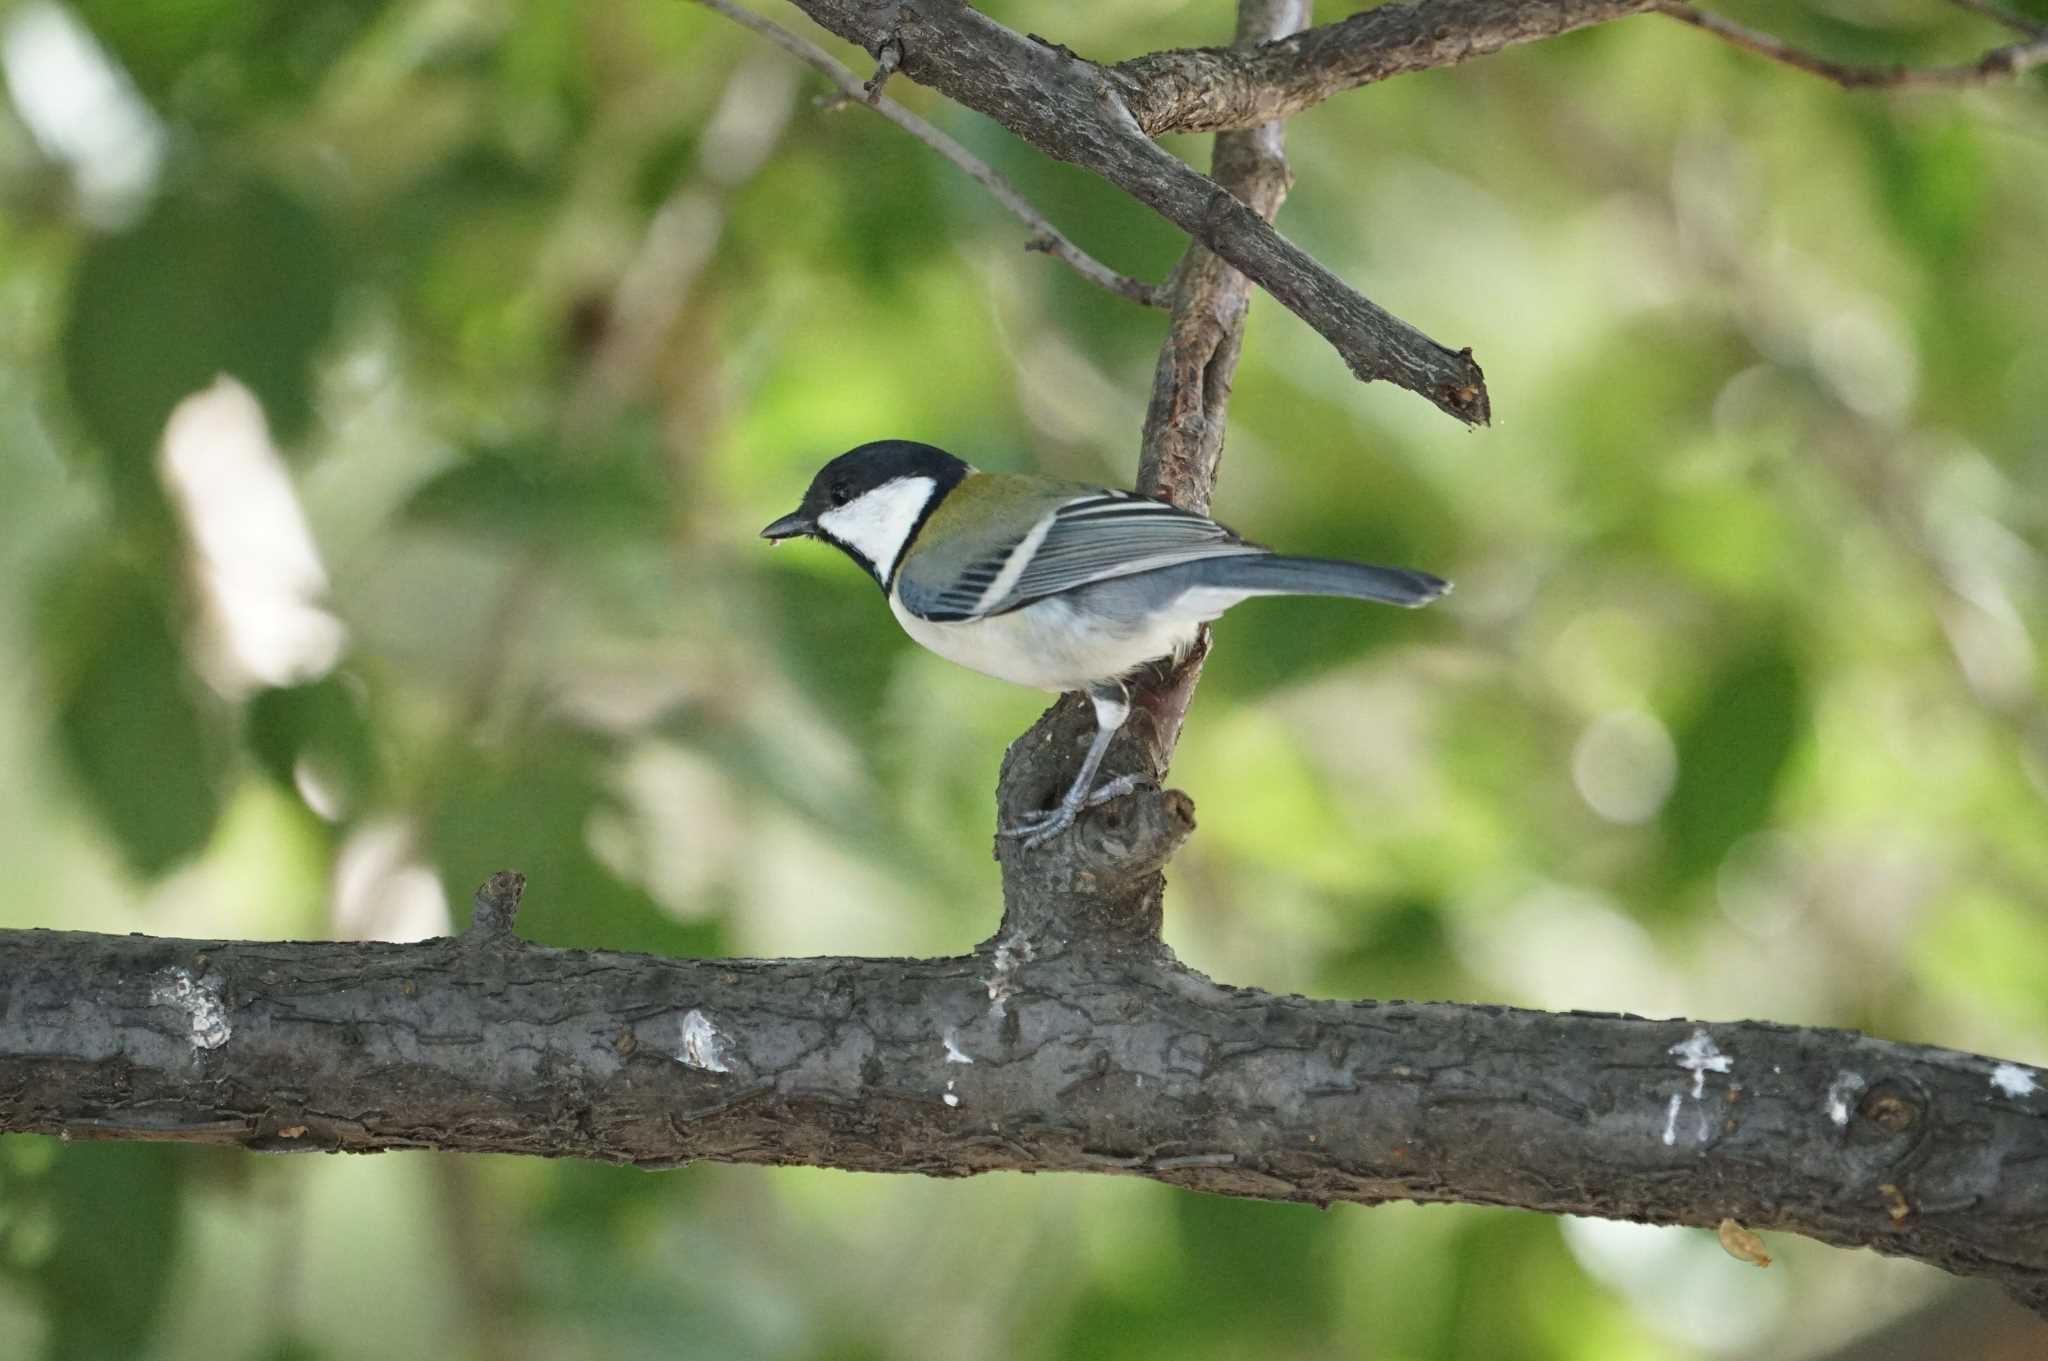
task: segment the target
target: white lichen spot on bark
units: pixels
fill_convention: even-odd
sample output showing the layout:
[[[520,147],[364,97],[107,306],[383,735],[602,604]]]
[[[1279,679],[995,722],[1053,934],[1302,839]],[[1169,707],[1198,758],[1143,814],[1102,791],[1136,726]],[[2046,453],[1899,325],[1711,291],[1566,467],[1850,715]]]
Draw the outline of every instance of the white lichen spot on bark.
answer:
[[[1866,1085],[1864,1078],[1857,1074],[1844,1071],[1838,1075],[1826,1092],[1825,1107],[1831,1121],[1838,1127],[1847,1127],[1850,1114],[1850,1102]]]
[[[947,1090],[942,1097],[944,1104],[949,1107],[958,1107],[960,1098],[952,1091],[956,1083],[952,1080],[947,1080]]]
[[[691,1009],[684,1017],[682,1028],[682,1052],[676,1056],[680,1062],[697,1069],[722,1073],[731,1071],[726,1057],[725,1042],[713,1023],[701,1010]]]
[[[1990,1084],[2008,1097],[2015,1099],[2033,1095],[2038,1088],[2034,1075],[2021,1066],[2008,1062],[2000,1062],[1993,1070],[1990,1076]]]
[[[1708,1072],[1727,1073],[1732,1070],[1733,1060],[1719,1051],[1705,1028],[1701,1026],[1686,1040],[1670,1046],[1669,1052],[1678,1056],[1678,1066],[1693,1073],[1692,1097],[1696,1100],[1701,1099],[1704,1093],[1705,1076]]]
[[[991,1003],[990,1014],[993,1019],[1001,1020],[1007,1015],[1007,1001],[1015,992],[1012,975],[1019,965],[1032,959],[1034,952],[1029,939],[1019,933],[1014,933],[998,944],[993,956],[994,971],[985,984]]]
[[[1733,1059],[1720,1052],[1704,1027],[1698,1027],[1688,1039],[1669,1046],[1668,1052],[1677,1056],[1678,1066],[1692,1074],[1691,1096],[1697,1104],[1704,1096],[1706,1074],[1710,1072],[1727,1073],[1733,1069]],[[1661,1140],[1667,1147],[1677,1142],[1677,1121],[1685,1095],[1682,1091],[1671,1094]],[[1703,1107],[1699,1112],[1696,1132],[1697,1142],[1706,1143],[1710,1135],[1712,1121]]]
[[[957,1029],[949,1026],[942,1034],[946,1062],[950,1064],[960,1064],[971,1065],[975,1060],[959,1047],[959,1039]]]
[[[232,1033],[221,995],[225,980],[210,974],[196,980],[190,971],[180,967],[172,967],[159,973],[152,987],[151,1000],[154,1005],[174,1007],[187,1014],[191,1044],[196,1048],[211,1050],[226,1044]]]

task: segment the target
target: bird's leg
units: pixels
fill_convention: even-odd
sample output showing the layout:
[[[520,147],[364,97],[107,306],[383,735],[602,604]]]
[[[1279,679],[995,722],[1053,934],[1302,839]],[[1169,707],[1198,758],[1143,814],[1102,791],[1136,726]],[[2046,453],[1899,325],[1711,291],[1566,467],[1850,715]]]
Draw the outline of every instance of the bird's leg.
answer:
[[[1092,684],[1087,691],[1096,715],[1097,729],[1078,775],[1057,807],[1045,812],[1026,816],[1013,826],[998,830],[1003,837],[1022,837],[1025,848],[1039,847],[1066,829],[1084,808],[1095,806],[1131,792],[1141,781],[1127,774],[1091,791],[1092,781],[1113,738],[1128,716],[1130,708],[1127,688],[1119,679]]]

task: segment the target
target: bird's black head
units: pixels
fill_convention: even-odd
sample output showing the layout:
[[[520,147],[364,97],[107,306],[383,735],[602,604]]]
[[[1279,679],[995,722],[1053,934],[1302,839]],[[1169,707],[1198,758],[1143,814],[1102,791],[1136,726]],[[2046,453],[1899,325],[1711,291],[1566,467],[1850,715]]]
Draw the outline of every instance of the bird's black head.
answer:
[[[971,471],[970,466],[940,448],[910,441],[890,440],[865,444],[836,457],[817,473],[798,508],[762,529],[761,536],[773,542],[800,536],[818,537],[839,546],[885,585],[898,557],[938,501]]]

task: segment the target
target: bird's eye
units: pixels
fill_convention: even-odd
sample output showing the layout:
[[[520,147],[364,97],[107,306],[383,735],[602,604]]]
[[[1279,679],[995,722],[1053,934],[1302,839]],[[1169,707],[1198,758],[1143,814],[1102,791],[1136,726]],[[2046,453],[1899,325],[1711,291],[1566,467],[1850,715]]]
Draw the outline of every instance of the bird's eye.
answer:
[[[842,507],[848,504],[852,498],[849,490],[844,484],[836,484],[829,489],[829,497],[834,507]]]

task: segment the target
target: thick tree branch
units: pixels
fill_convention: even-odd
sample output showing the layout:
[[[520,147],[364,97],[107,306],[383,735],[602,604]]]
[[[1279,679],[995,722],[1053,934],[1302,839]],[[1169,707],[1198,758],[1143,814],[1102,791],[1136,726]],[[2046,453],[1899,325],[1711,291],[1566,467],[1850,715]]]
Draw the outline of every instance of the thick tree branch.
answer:
[[[875,53],[892,42],[901,53],[900,71],[996,121],[1046,154],[1080,165],[1118,186],[1230,262],[1325,337],[1362,381],[1390,381],[1418,393],[1461,420],[1482,425],[1490,416],[1483,374],[1468,352],[1449,350],[1358,294],[1227,191],[1155,144],[1125,109],[1124,87],[1101,68],[1056,45],[1028,39],[956,0],[896,0],[880,6],[861,0],[792,0],[824,28]]]
[[[2032,1069],[1829,1030],[1536,1013],[1500,1007],[1315,1001],[1219,986],[1179,966],[1162,950],[1068,950],[1018,935],[990,951],[955,959],[679,960],[534,947],[498,925],[423,944],[201,942],[34,931],[0,932],[0,1130],[89,1138],[173,1140],[288,1151],[424,1148],[583,1157],[662,1169],[696,1159],[954,1175],[1013,1169],[1137,1175],[1221,1194],[1304,1202],[1463,1201],[1660,1222],[1789,1231],[2001,1280],[2038,1310],[2048,1304],[2048,1095]]]
[[[1921,68],[1843,64],[1794,47],[1772,36],[1748,28],[1676,0],[1659,0],[1656,8],[1664,14],[1705,31],[1736,46],[1851,89],[1930,89],[1980,85],[2008,79],[2048,62],[2048,37],[2038,36],[2028,41],[1992,50],[1975,62],[1960,66]]]
[[[1295,115],[1339,93],[1396,76],[1453,65],[1507,48],[1654,9],[1657,0],[1415,0],[1404,4],[1387,4],[1248,50],[1210,48],[1163,50],[1117,64],[1108,71],[1134,118],[1149,135],[1244,128]]]
[[[1148,306],[1165,306],[1159,287],[1119,273],[1079,248],[1031,205],[1003,175],[970,153],[957,141],[880,92],[900,61],[900,49],[885,43],[877,57],[877,72],[865,82],[818,46],[731,0],[696,0],[761,35],[827,76],[847,98],[867,105],[939,153],[984,186],[995,199],[1033,232],[1025,248],[1052,255],[1101,288]]]

